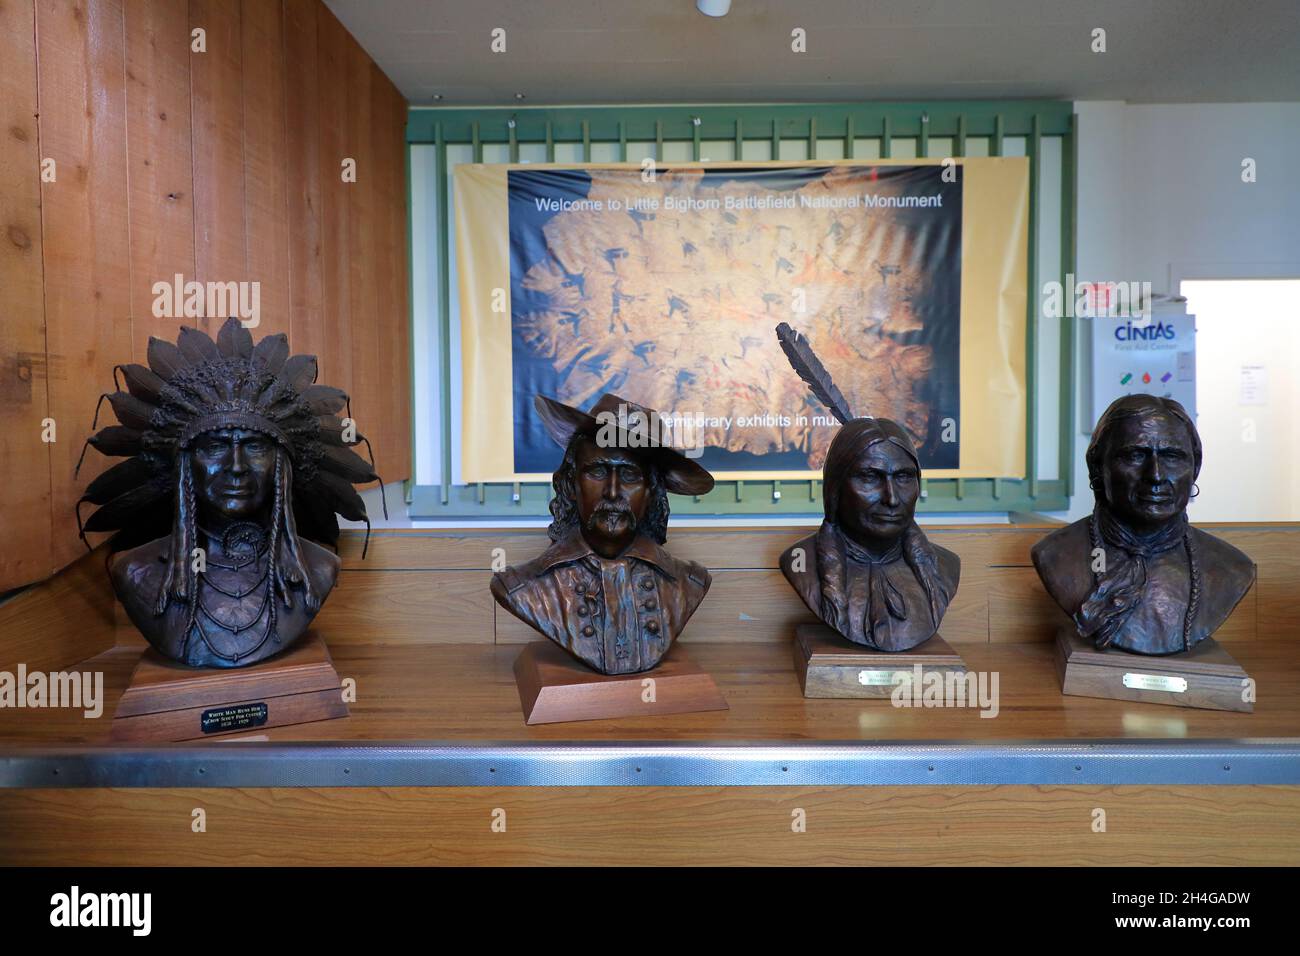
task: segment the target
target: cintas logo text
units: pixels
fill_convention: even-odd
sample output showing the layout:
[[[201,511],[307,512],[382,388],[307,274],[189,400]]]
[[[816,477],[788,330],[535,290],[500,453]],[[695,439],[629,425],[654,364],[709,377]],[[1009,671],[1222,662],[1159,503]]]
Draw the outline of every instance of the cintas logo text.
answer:
[[[130,927],[134,936],[149,936],[151,928],[151,893],[82,893],[77,885],[73,885],[68,893],[56,893],[51,898],[50,924],[55,927]]]
[[[1155,323],[1139,324],[1127,322],[1115,328],[1115,338],[1120,341],[1151,340],[1161,339],[1172,340],[1176,339],[1176,331],[1173,325],[1168,325],[1161,321]]]

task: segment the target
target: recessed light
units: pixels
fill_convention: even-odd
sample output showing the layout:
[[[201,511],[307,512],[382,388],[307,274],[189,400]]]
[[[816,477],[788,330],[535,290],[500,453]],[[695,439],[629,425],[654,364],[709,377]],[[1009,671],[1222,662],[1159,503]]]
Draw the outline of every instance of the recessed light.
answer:
[[[440,101],[443,99],[443,95],[439,93],[435,93],[430,97],[434,101]]]
[[[724,16],[729,12],[731,5],[731,0],[696,0],[697,9],[702,13],[711,17],[720,17]]]
[[[526,95],[521,92],[514,93],[514,98],[517,100],[524,100]]]

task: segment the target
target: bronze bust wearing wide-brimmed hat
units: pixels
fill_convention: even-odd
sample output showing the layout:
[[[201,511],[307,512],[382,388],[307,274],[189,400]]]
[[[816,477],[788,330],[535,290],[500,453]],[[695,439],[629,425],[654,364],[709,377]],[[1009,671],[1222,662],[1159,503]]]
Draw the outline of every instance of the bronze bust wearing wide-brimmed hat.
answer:
[[[1245,595],[1254,581],[1255,570],[1250,558],[1236,548],[1190,525],[1186,512],[1202,462],[1202,445],[1194,422],[1178,401],[1139,393],[1113,401],[1098,421],[1085,457],[1095,501],[1094,513],[1043,538],[1031,550],[1032,561],[1050,596],[1072,617],[1079,634],[1100,649],[1113,647],[1144,654],[1170,654],[1188,650],[1214,633]]]
[[[663,433],[658,412],[606,393],[586,412],[539,395],[535,405],[549,434],[566,452],[553,478],[551,547],[536,559],[493,575],[491,587],[494,598],[507,610],[599,672],[606,674],[632,674],[658,665],[707,593],[712,578],[698,563],[676,559],[664,549],[669,512],[668,493],[700,496],[713,488],[713,476],[683,452],[658,440]]]

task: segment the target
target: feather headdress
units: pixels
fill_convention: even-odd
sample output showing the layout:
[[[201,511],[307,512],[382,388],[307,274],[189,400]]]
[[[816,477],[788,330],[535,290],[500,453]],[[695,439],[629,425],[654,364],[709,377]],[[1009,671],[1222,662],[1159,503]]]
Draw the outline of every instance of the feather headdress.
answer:
[[[201,330],[183,327],[175,344],[150,337],[147,353],[148,366],[130,364],[115,366],[114,377],[120,372],[126,388],[101,397],[108,400],[119,422],[101,430],[86,441],[104,455],[127,458],[95,478],[78,503],[78,516],[83,502],[99,506],[81,528],[83,540],[86,532],[115,532],[109,546],[117,551],[165,536],[172,524],[178,489],[178,460],[200,434],[223,428],[242,428],[263,433],[278,442],[292,466],[292,514],[298,535],[333,546],[340,535],[337,517],[369,523],[364,504],[353,485],[379,480],[372,464],[349,448],[368,440],[352,435],[338,415],[348,406],[348,396],[339,389],[316,383],[317,363],[315,356],[291,355],[285,334],[268,335],[256,344],[237,318],[224,323],[215,342]]]

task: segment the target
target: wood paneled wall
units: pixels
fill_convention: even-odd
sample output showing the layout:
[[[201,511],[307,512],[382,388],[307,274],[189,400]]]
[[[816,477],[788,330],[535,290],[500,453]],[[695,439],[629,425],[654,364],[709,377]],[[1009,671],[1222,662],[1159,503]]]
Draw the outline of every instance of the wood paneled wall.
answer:
[[[364,534],[346,530],[340,542],[343,570],[315,625],[330,644],[519,644],[537,638],[534,632],[495,604],[488,589],[494,556],[514,565],[538,555],[547,544],[543,530],[475,529],[375,532],[366,560],[360,558]],[[699,561],[712,570],[713,586],[681,637],[686,642],[778,642],[791,640],[795,624],[814,620],[777,568],[780,552],[807,533],[805,528],[679,528],[667,542],[674,555]],[[1030,562],[1029,549],[1052,525],[1004,525],[1000,526],[925,526],[928,536],[962,557],[962,579],[943,622],[942,635],[956,645],[1050,641],[1056,627],[1067,620],[1043,590]],[[59,575],[0,607],[0,669],[39,659],[48,668],[70,666],[114,646],[145,646],[113,596],[99,551]],[[1293,640],[1300,609],[1300,524],[1203,526],[1246,552],[1257,563],[1258,581],[1215,637],[1221,641]]]
[[[181,324],[197,325],[214,334],[223,318],[155,318],[153,283],[182,275],[185,281],[259,281],[261,321],[253,336],[285,331],[293,350],[319,356],[321,381],[348,390],[359,430],[373,441],[378,471],[387,482],[410,477],[412,455],[404,98],[319,0],[6,0],[0,4],[0,488],[0,592],[47,576],[82,553],[73,508],[85,485],[111,461],[89,452],[79,478],[73,475],[100,393],[112,390],[112,365],[144,360],[149,335],[174,339]],[[342,181],[343,159],[356,160],[356,182]],[[205,52],[192,51],[192,32],[204,30]],[[46,419],[53,419],[54,441],[46,441]]]

